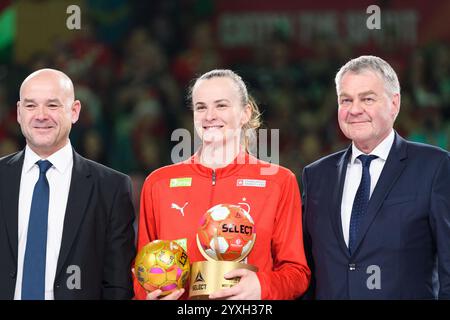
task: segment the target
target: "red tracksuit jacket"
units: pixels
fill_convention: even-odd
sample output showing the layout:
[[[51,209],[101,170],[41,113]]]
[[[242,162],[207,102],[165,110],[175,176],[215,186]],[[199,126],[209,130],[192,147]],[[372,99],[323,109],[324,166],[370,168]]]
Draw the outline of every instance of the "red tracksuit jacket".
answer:
[[[201,261],[205,260],[197,247],[196,235],[200,219],[208,209],[218,204],[248,204],[249,212],[255,223],[257,235],[255,245],[247,258],[247,262],[258,267],[257,275],[261,285],[261,299],[293,299],[304,293],[309,285],[310,273],[304,253],[301,217],[301,202],[298,185],[294,174],[288,169],[259,160],[246,153],[241,153],[234,162],[225,167],[214,170],[199,164],[195,155],[184,162],[164,167],[154,171],[146,178],[141,194],[141,199],[138,238],[138,250],[147,243],[156,239],[172,240],[187,239],[187,253],[191,262]],[[142,286],[134,279],[135,295],[137,299],[145,299],[146,293]]]

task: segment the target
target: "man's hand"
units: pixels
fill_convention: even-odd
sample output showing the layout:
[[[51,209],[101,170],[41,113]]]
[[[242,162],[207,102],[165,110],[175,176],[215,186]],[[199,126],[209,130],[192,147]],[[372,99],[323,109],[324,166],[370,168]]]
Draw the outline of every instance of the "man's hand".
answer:
[[[261,287],[257,276],[255,272],[245,269],[236,269],[224,275],[225,279],[232,279],[230,278],[240,277],[239,283],[230,288],[220,290],[214,293],[213,293],[208,297],[211,299],[242,300],[261,300]]]

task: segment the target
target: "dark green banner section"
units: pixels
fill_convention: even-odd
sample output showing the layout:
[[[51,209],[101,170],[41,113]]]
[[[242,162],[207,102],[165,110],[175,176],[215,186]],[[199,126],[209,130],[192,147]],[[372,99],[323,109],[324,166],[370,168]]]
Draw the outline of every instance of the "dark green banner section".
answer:
[[[11,6],[6,8],[0,12],[0,62],[9,61],[12,56],[12,50],[16,32],[16,27],[15,18],[16,16],[14,8]]]

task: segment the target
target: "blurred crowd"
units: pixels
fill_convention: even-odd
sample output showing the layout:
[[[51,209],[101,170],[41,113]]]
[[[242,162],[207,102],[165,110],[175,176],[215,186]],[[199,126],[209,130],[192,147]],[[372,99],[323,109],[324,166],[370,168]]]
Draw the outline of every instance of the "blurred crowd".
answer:
[[[334,77],[339,67],[349,59],[368,52],[359,50],[339,41],[332,42],[319,39],[309,52],[300,58],[290,50],[290,39],[281,33],[274,33],[271,41],[253,49],[250,55],[230,60],[219,47],[210,17],[214,12],[214,1],[160,1],[149,4],[143,1],[86,1],[90,11],[83,18],[82,31],[70,40],[56,40],[49,53],[37,53],[25,64],[10,63],[0,67],[0,156],[17,151],[25,145],[17,123],[15,107],[20,84],[27,74],[39,68],[50,67],[62,70],[70,76],[75,85],[76,96],[82,103],[81,120],[72,128],[71,143],[80,154],[131,175],[138,192],[145,176],[158,167],[171,163],[171,150],[177,142],[171,140],[171,133],[178,128],[186,128],[192,132],[192,114],[186,98],[187,90],[191,80],[202,73],[215,68],[231,68],[242,76],[263,113],[264,126],[268,129],[280,129],[280,164],[289,168],[299,177],[304,166],[322,156],[347,146],[348,142],[338,128],[336,115],[337,109]],[[448,150],[450,145],[450,45],[441,43],[433,43],[426,46],[409,49],[405,52],[389,50],[374,53],[391,63],[398,73],[402,90],[401,112],[395,126],[396,130],[406,138],[439,146]]]

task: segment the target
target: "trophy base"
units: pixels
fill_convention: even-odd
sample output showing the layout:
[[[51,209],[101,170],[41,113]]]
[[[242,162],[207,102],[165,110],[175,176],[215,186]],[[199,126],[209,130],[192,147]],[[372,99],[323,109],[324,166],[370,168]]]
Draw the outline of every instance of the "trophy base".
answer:
[[[224,274],[236,269],[244,268],[255,272],[258,270],[257,267],[247,264],[229,261],[201,261],[192,263],[191,272],[189,294],[189,299],[198,300],[207,300],[210,294],[222,289],[231,287],[239,282],[239,278],[225,279]]]

